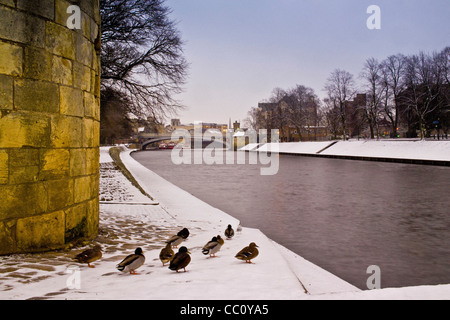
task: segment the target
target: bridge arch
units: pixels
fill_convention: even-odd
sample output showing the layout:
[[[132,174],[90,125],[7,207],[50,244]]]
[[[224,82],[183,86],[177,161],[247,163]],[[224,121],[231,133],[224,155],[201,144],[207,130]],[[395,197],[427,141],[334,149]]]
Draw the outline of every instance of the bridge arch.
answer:
[[[170,140],[173,138],[170,136],[160,136],[162,137],[154,138],[150,139],[142,143],[141,148],[141,150],[146,150],[148,146],[154,143],[160,142],[168,140]],[[213,139],[207,139],[201,138],[203,139],[198,139],[194,137],[195,138],[191,138],[191,148],[192,148],[201,142],[202,148],[205,148],[215,142],[215,140]],[[228,142],[224,141],[217,141],[217,143],[220,143],[224,146],[222,147],[228,149],[230,145]]]

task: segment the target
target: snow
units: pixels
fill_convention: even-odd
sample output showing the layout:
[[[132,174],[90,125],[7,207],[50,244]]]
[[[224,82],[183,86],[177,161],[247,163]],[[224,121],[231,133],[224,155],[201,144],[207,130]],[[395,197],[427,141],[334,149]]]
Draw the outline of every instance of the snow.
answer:
[[[340,156],[363,157],[403,159],[444,161],[450,161],[450,141],[401,140],[365,140],[359,141],[353,140],[351,141],[334,141],[312,142],[273,143],[262,144],[256,149],[255,145],[245,147],[239,150],[253,150],[263,152],[269,151],[290,154],[311,154]]]
[[[250,143],[240,149],[242,151],[253,151],[260,145],[257,143]]]
[[[293,154],[316,154],[316,153],[330,145],[333,142],[327,141],[322,142],[303,142],[281,143],[268,143],[260,146],[257,151],[263,152],[267,152],[267,151],[284,153]]]
[[[382,158],[410,159],[425,160],[433,160],[450,161],[450,141],[437,141],[411,140],[407,141],[385,140],[376,141],[372,140],[365,141],[341,141],[321,153],[325,155],[333,155],[356,156]]]
[[[107,188],[117,190],[110,193],[111,197],[100,204],[100,232],[95,241],[81,248],[51,253],[0,257],[0,299],[150,299],[173,300],[278,300],[333,299],[450,299],[450,285],[362,291],[299,256],[268,238],[260,230],[243,227],[231,241],[227,239],[215,258],[203,255],[200,250],[213,236],[222,235],[229,223],[236,231],[241,222],[228,214],[212,207],[172,184],[136,162],[130,155],[130,149],[122,152],[121,159],[143,189],[155,199],[158,204],[149,199],[142,199],[143,195],[121,175],[117,174],[111,164],[112,160],[107,153],[109,148],[101,148],[101,173],[116,180],[116,184],[101,177],[101,196]],[[185,273],[171,271],[159,261],[159,251],[165,245],[164,241],[186,226],[192,233],[183,244],[190,249],[192,260]],[[137,270],[139,275],[122,274],[114,268],[126,255],[132,253],[137,246],[143,249],[147,262]],[[94,262],[95,268],[73,262],[72,257],[84,249],[98,243],[102,246],[103,256],[101,260]],[[250,265],[234,258],[235,253],[253,241],[259,246],[260,254]]]

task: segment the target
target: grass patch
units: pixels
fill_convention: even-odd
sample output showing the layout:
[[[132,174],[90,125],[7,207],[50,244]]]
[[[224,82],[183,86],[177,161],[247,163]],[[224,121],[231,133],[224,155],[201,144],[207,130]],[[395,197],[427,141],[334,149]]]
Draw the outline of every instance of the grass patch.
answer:
[[[152,200],[154,200],[139,184],[125,166],[120,158],[120,154],[123,150],[123,147],[113,147],[109,149],[109,153],[111,157],[115,163],[124,175],[132,184],[134,186],[144,195],[151,199]]]

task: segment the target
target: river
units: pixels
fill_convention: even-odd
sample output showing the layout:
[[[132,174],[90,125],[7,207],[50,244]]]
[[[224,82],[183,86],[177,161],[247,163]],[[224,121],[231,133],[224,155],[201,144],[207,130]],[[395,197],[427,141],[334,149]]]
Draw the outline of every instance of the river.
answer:
[[[308,260],[362,289],[367,289],[366,282],[370,275],[366,272],[370,265],[377,265],[381,271],[381,288],[393,287],[445,284],[450,284],[450,168],[403,164],[303,157],[279,155],[279,172],[274,176],[260,176],[260,165],[240,165],[172,164],[170,150],[160,150],[133,153],[133,158],[151,170],[202,200],[224,211],[240,220],[243,226],[257,228],[264,232],[267,236]]]

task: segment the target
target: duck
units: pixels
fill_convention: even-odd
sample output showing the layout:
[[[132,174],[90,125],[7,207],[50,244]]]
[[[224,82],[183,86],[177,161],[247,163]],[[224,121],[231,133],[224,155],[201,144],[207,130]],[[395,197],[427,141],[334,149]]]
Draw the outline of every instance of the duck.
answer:
[[[235,256],[237,259],[245,261],[247,263],[252,263],[251,260],[257,257],[259,253],[258,248],[257,250],[258,246],[253,242],[248,246],[244,248],[235,255],[237,256]]]
[[[174,251],[173,251],[170,243],[166,243],[168,244],[164,247],[162,249],[160,253],[159,257],[164,267],[164,265],[172,260],[175,254]]]
[[[95,266],[91,265],[92,262],[99,260],[102,256],[101,246],[99,245],[95,245],[92,249],[88,249],[82,252],[74,257],[74,260],[81,263],[87,263],[89,268],[95,268]]]
[[[189,230],[187,228],[183,228],[182,230],[177,233],[177,235],[182,237],[183,239],[187,239],[190,234]]]
[[[222,246],[222,245],[217,238],[218,237],[213,237],[212,240],[207,243],[202,249],[202,253],[205,255],[210,255],[210,257],[216,257],[215,253],[216,254],[219,251]]]
[[[186,271],[186,267],[191,261],[190,253],[188,249],[184,246],[179,249],[178,253],[176,253],[174,257],[171,261],[169,267],[169,269],[177,272],[177,274],[179,270],[183,268],[185,273]]]
[[[129,255],[121,262],[116,266],[117,269],[122,272],[130,272],[130,274],[132,274],[136,275],[138,274],[134,271],[143,265],[145,261],[145,256],[144,256],[141,248],[137,248],[134,254]]]
[[[216,237],[218,242],[222,245],[224,244],[224,241],[220,235],[216,235],[218,236]]]
[[[185,239],[177,234],[178,235],[174,235],[165,242],[166,244],[170,244],[172,247],[177,248],[178,248],[178,245],[182,243]]]
[[[226,237],[228,240],[232,239],[234,235],[234,231],[231,225],[229,224],[227,228],[224,233]]]

